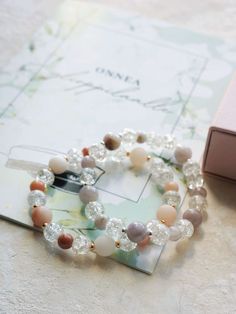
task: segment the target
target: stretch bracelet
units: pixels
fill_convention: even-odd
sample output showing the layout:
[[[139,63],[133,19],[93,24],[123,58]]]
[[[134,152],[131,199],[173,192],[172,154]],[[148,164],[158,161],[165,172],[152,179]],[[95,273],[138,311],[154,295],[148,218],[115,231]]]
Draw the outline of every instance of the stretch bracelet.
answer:
[[[32,220],[35,226],[43,228],[43,233],[46,240],[62,249],[72,249],[75,254],[85,254],[92,251],[102,256],[110,256],[117,250],[128,252],[150,244],[162,246],[166,244],[168,240],[175,241],[186,238],[190,238],[193,234],[195,229],[199,227],[203,219],[203,214],[207,206],[207,192],[203,185],[204,181],[200,171],[200,167],[198,163],[192,160],[192,152],[190,148],[179,145],[171,135],[159,136],[154,133],[136,132],[126,128],[120,135],[109,133],[105,135],[102,142],[81,150],[71,149],[66,155],[56,156],[50,159],[47,168],[39,170],[35,179],[30,185],[30,192],[28,196],[28,202],[31,208]],[[152,221],[144,222],[135,221],[126,225],[123,219],[107,216],[103,205],[99,199],[98,190],[94,185],[97,178],[96,167],[100,167],[111,173],[114,171],[129,170],[150,173],[152,182],[162,193],[162,204],[158,209],[156,215]],[[52,222],[52,211],[45,206],[47,199],[46,192],[48,187],[54,184],[55,176],[62,174],[69,170],[78,174],[80,188],[78,194],[80,200],[84,205],[84,211],[87,218],[92,221],[95,229],[104,230],[93,242],[83,233],[75,235],[65,231],[63,227],[59,224]],[[178,169],[182,174],[190,195],[189,202],[189,208],[183,214],[182,219],[177,219],[177,212],[181,202],[178,183],[175,182],[173,168]]]

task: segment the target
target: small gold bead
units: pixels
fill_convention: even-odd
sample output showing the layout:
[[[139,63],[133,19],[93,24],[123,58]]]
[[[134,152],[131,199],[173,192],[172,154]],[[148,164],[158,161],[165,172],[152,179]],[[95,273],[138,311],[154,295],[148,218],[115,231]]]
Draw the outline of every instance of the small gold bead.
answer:
[[[149,154],[147,157],[147,161],[150,161],[151,157]]]
[[[120,242],[119,241],[115,241],[115,246],[118,248],[120,248]]]
[[[90,246],[90,250],[94,250],[95,249],[95,245],[93,241]]]
[[[163,219],[162,218],[161,223],[165,224],[167,222]]]
[[[45,228],[48,224],[49,223],[44,223],[42,226],[42,228]]]
[[[126,152],[126,156],[129,157],[130,156],[130,152]]]

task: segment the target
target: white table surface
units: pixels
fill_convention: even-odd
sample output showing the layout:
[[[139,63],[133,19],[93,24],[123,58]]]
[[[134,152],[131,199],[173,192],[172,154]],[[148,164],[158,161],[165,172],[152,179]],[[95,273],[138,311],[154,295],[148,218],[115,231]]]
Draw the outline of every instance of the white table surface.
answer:
[[[137,313],[174,314],[178,313],[193,314],[209,313],[230,314],[236,313],[236,186],[231,184],[211,179],[207,179],[207,186],[209,193],[208,219],[200,233],[195,235],[193,240],[182,244],[170,243],[165,250],[155,272],[151,277],[107,259],[97,258],[93,256],[74,261],[63,255],[54,255],[45,248],[43,239],[29,231],[16,227],[5,222],[0,222],[0,313],[101,313]],[[112,6],[140,12],[147,16],[157,17],[179,25],[232,40],[236,40],[236,0],[207,0],[203,1],[189,0],[102,0],[95,3],[100,2]],[[31,35],[54,10],[60,0],[0,0],[0,66],[6,64],[20,49],[25,42],[30,39]]]

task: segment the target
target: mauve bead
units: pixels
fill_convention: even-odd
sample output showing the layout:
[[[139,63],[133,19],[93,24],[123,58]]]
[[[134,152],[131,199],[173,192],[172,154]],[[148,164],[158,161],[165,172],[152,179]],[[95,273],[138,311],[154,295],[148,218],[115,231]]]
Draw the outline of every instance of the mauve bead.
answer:
[[[108,221],[108,217],[104,215],[100,215],[102,216],[97,217],[94,222],[95,225],[97,229],[104,230],[106,227],[106,225]]]
[[[35,226],[40,227],[41,227],[46,223],[51,223],[52,219],[52,214],[51,209],[50,211],[47,207],[41,206],[37,206],[39,207],[34,207],[32,210],[32,220]]]
[[[68,167],[68,163],[64,157],[60,156],[55,156],[49,160],[49,167],[55,175],[56,174],[60,174],[64,173],[67,169]]]
[[[170,226],[174,224],[177,216],[177,213],[175,208],[169,205],[165,205],[167,204],[160,206],[160,207],[157,212],[157,219],[164,223],[165,225]]]
[[[169,191],[174,191],[178,192],[179,191],[179,187],[177,183],[175,182],[169,182],[165,184],[164,189],[166,192]]]
[[[81,161],[81,164],[82,168],[95,168],[96,164],[95,159],[91,156],[84,156]]]
[[[147,138],[146,134],[142,132],[138,132],[137,135],[137,142],[141,144],[146,142]]]
[[[208,196],[207,195],[207,191],[205,188],[201,187],[198,187],[200,188],[190,189],[189,188],[189,192],[190,196],[199,195],[203,196],[204,197]]]
[[[109,150],[114,150],[118,149],[121,143],[121,138],[118,136],[114,134],[110,133],[109,133],[104,136],[103,141],[105,145],[105,147]]]
[[[35,181],[37,180],[33,181],[32,181],[30,185],[30,189],[31,191],[35,190],[39,190],[43,192],[45,191],[45,184],[43,182],[39,181]]]
[[[90,203],[88,202],[93,202],[98,200],[98,192],[96,188],[92,186],[83,186],[80,191],[79,194],[80,200],[85,204]]]
[[[194,228],[200,227],[199,226],[202,222],[203,217],[202,216],[201,212],[196,209],[189,209],[185,211],[183,215],[183,219],[185,219],[189,221],[193,224]]]
[[[190,148],[186,147],[179,146],[175,148],[174,155],[177,162],[181,164],[185,163],[186,161],[192,157],[192,152]]]
[[[142,241],[146,238],[148,232],[146,227],[143,223],[139,222],[134,222],[129,224],[126,231],[127,235],[128,238],[133,242],[138,243]]]
[[[61,234],[58,238],[58,246],[63,249],[68,249],[72,247],[73,239],[72,235],[67,233],[65,234]]]

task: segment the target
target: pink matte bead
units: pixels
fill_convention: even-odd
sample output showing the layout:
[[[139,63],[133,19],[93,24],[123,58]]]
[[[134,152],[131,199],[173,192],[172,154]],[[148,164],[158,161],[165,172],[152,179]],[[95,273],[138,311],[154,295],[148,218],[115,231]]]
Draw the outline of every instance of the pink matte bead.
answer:
[[[31,191],[34,190],[39,190],[43,192],[45,191],[45,184],[43,182],[39,181],[35,181],[37,180],[33,181],[32,181],[30,185],[30,189]]]
[[[161,221],[167,225],[168,226],[172,226],[175,222],[177,215],[176,209],[173,207],[169,205],[161,205],[157,212],[157,219]]]
[[[176,148],[174,154],[176,161],[181,164],[185,163],[186,161],[192,157],[192,152],[190,148],[186,147],[179,146],[177,147]]]
[[[169,191],[174,191],[178,192],[179,191],[179,187],[177,183],[175,182],[168,182],[167,184],[166,182],[164,189],[166,192]]]
[[[139,168],[140,168],[144,165],[147,160],[147,153],[143,148],[139,147],[135,148],[130,152],[130,160],[134,167]]]
[[[52,214],[51,210],[50,210],[46,207],[42,206],[38,206],[38,207],[33,208],[32,213],[32,220],[35,226],[40,227],[42,227],[44,223],[50,223],[52,220]]]

